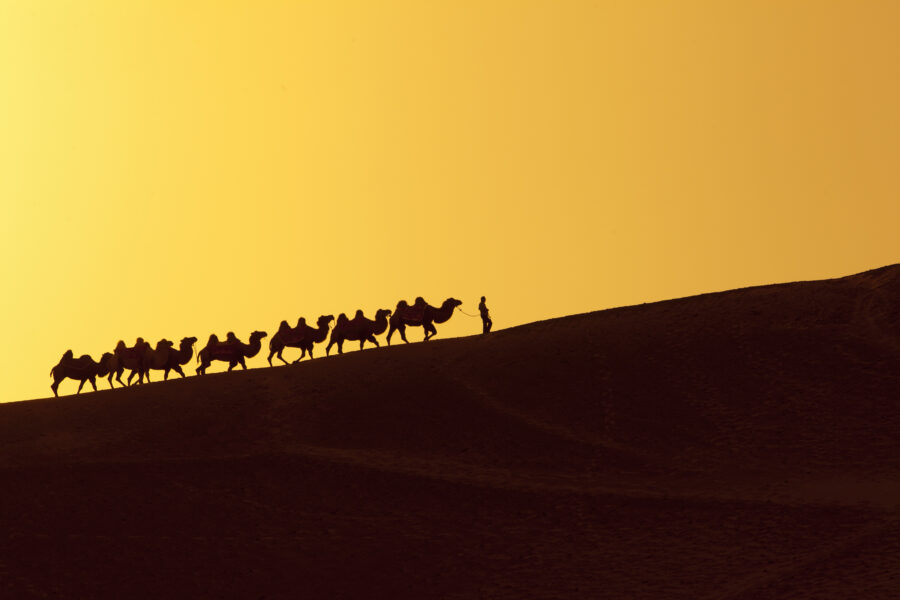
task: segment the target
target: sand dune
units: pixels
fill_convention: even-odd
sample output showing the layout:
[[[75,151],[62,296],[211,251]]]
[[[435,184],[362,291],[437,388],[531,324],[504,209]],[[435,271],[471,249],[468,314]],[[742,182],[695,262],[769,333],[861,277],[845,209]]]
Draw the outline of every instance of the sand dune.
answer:
[[[554,319],[481,336],[354,352],[290,366],[220,374],[76,396],[0,405],[0,598],[799,598],[898,598],[900,585],[900,264],[841,279],[751,288]]]

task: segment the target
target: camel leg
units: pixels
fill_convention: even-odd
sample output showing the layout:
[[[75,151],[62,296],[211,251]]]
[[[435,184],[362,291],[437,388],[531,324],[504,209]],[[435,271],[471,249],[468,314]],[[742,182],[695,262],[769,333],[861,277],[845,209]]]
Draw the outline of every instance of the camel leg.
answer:
[[[146,379],[148,383],[151,382],[150,377],[150,369],[147,369],[145,373],[146,375]]]
[[[166,367],[164,371],[164,381],[167,381],[168,375],[171,369],[168,367]]]
[[[171,368],[183,378],[186,378],[185,374],[179,365],[175,365],[175,366]]]
[[[308,348],[308,352],[310,359],[313,359],[313,346],[311,346]]]
[[[326,348],[326,356],[330,356],[330,350],[331,348],[336,342],[334,338],[332,338]]]
[[[81,379],[80,382],[76,395],[79,394],[86,380],[87,379]]]
[[[405,332],[405,325],[401,325],[398,329],[400,333],[401,337],[404,342],[408,344],[409,343],[406,337]]]
[[[136,373],[136,371],[132,370],[129,375],[127,379],[127,384],[129,387],[132,383],[132,380],[134,377]]]
[[[114,387],[113,380],[114,372],[110,372],[108,379],[108,383],[109,383],[111,389],[115,388]]]
[[[95,377],[92,376],[89,380],[92,385],[93,389],[93,391],[97,392],[97,385],[96,387]]]
[[[279,359],[286,365],[290,364],[288,361],[283,358],[282,353],[284,348],[278,351],[277,356],[278,360]]]
[[[60,381],[60,380],[54,378],[54,382],[50,386],[53,392],[55,397],[58,397],[58,388]]]
[[[270,367],[273,366],[272,362],[272,358],[275,354],[275,350],[271,350],[267,358],[268,364],[269,362]]]
[[[387,341],[387,345],[390,346],[391,338],[392,335],[395,329],[392,325],[390,325],[386,340]]]
[[[370,335],[367,339],[368,341],[372,343],[377,347],[381,346],[380,345],[376,338],[375,339],[374,335]]]
[[[246,370],[246,366],[244,357],[242,355],[239,360],[239,364],[240,364],[243,370]]]
[[[116,380],[121,386],[125,387],[125,383],[122,382],[121,377],[125,369],[120,367],[116,372]]]

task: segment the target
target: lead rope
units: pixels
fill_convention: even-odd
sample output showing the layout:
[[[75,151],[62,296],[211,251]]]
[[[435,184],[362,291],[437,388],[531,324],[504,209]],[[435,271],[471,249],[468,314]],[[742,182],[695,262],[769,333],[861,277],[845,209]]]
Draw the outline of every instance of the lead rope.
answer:
[[[458,306],[457,305],[457,309],[465,315],[472,317],[479,317],[479,315],[471,314],[464,311]]]

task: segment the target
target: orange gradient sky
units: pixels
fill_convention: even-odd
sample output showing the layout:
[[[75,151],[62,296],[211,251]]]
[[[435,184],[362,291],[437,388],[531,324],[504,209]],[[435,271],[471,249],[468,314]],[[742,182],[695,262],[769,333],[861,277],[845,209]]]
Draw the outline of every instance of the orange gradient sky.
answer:
[[[480,295],[486,295],[497,328],[586,311],[770,282],[840,276],[900,261],[900,42],[900,3],[888,1],[628,2],[495,1],[411,2],[129,1],[40,2],[7,0],[0,5],[0,243],[3,287],[0,401],[50,396],[48,372],[67,348],[97,357],[121,339],[197,336],[276,329],[280,320],[365,309],[367,314],[421,294],[435,305],[452,294],[473,314]],[[459,314],[438,329],[440,338],[478,333],[479,321]],[[60,392],[73,393],[78,384],[67,379]]]

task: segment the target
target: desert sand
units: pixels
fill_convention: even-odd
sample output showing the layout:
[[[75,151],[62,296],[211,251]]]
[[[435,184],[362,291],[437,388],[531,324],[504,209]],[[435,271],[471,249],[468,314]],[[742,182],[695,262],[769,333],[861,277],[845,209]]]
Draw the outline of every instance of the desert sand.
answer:
[[[699,599],[821,598],[899,598],[900,590],[900,264],[844,278],[749,288],[549,320],[478,336],[365,350],[288,366],[235,372],[0,406],[0,598],[670,598]],[[61,390],[69,395],[77,385],[67,380]]]

